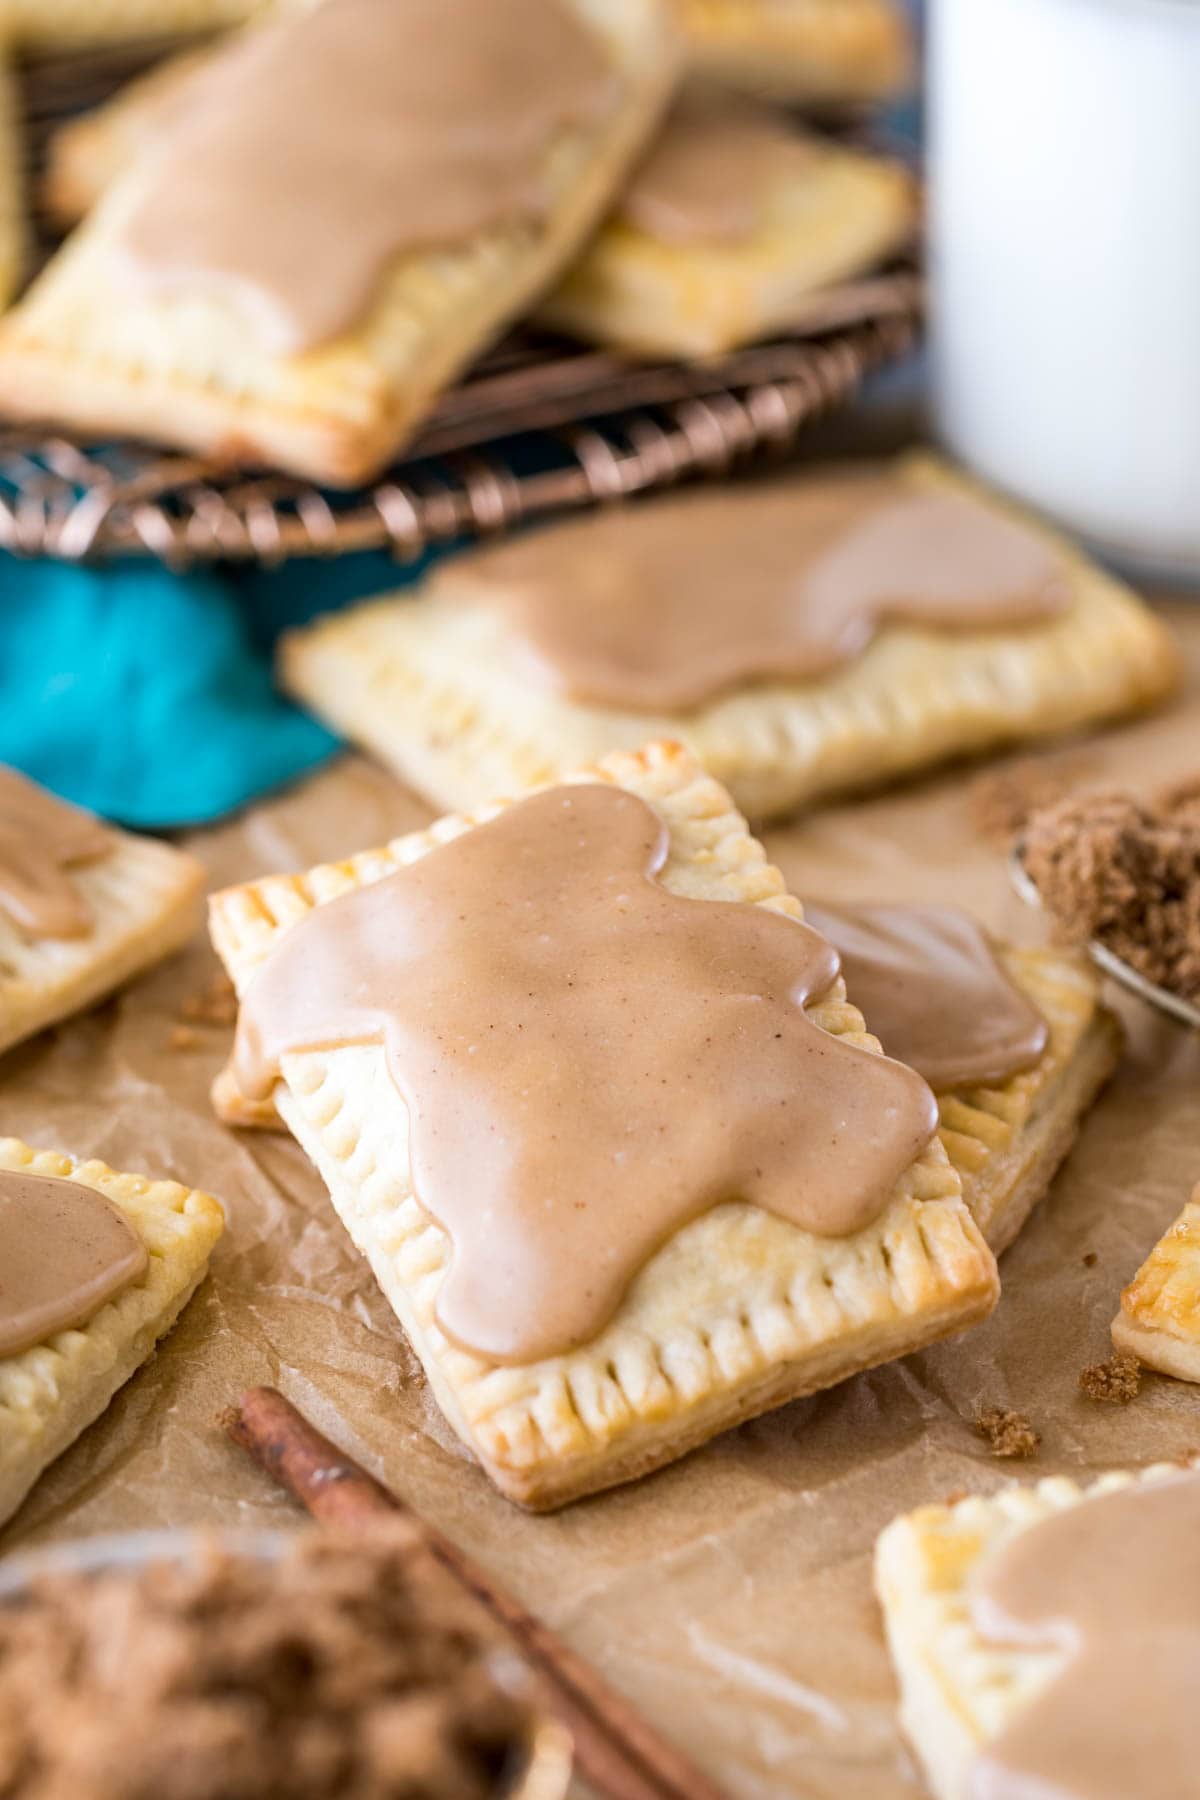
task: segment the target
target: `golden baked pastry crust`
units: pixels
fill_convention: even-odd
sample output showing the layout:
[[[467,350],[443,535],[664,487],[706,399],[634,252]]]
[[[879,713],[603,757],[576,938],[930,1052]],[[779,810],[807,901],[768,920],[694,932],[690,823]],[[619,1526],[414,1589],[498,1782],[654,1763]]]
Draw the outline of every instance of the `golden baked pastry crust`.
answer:
[[[113,849],[92,863],[70,869],[70,881],[92,910],[92,931],[78,938],[53,940],[28,938],[0,907],[0,1052],[91,1004],[184,944],[196,928],[199,899],[206,877],[202,866],[192,857],[163,842],[113,830]]]
[[[440,567],[439,584],[462,578],[454,604],[420,596],[380,599],[332,616],[283,640],[279,668],[284,687],[349,738],[366,747],[438,807],[468,809],[495,793],[513,792],[657,735],[684,741],[750,817],[770,819],[832,792],[875,786],[946,759],[1052,734],[1149,706],[1179,681],[1180,658],[1168,631],[1124,586],[1056,538],[1074,589],[1074,605],[1050,624],[1018,630],[952,634],[895,625],[881,631],[866,651],[824,679],[803,683],[768,682],[746,687],[688,714],[655,716],[582,704],[534,686],[513,665],[509,628],[498,610],[470,604],[470,556]],[[980,492],[962,476],[927,456],[909,456],[898,467],[919,485]]]
[[[997,1086],[966,1087],[939,1095],[941,1139],[962,1181],[965,1200],[994,1253],[999,1256],[1015,1239],[1073,1145],[1087,1111],[1116,1066],[1123,1037],[1116,1017],[1101,1005],[1099,980],[1089,961],[1062,953],[1002,946],[999,957],[1012,978],[1040,1010],[1049,1028],[1049,1044],[1036,1066]]]
[[[1149,1367],[1187,1381],[1200,1382],[1200,1185],[1121,1295],[1121,1308],[1112,1326],[1112,1339],[1118,1350],[1128,1351]]]
[[[413,1197],[408,1168],[406,1110],[378,1046],[350,1046],[286,1057],[275,1097],[279,1112],[319,1169],[340,1215],[409,1334],[444,1413],[502,1492],[525,1506],[547,1509],[654,1469],[746,1418],[955,1331],[988,1313],[998,1293],[994,1262],[962,1201],[959,1182],[936,1139],[912,1166],[879,1221],[849,1240],[820,1239],[740,1201],[718,1206],[676,1235],[641,1271],[608,1329],[580,1351],[522,1367],[492,1365],[445,1340],[433,1309],[450,1243]],[[801,911],[724,793],[678,745],[655,745],[636,755],[618,755],[572,779],[614,782],[653,804],[669,827],[671,847],[662,878],[668,888],[700,898],[753,901],[799,918]],[[215,895],[210,906],[213,941],[240,993],[288,926],[338,893],[384,876],[502,809],[494,806],[471,818],[453,817],[375,851],[298,876],[274,877]],[[840,981],[810,1014],[824,1029],[876,1050]]]
[[[901,1693],[900,1716],[903,1731],[919,1756],[935,1800],[963,1800],[969,1761],[1059,1672],[1064,1652],[1013,1648],[988,1643],[974,1630],[969,1613],[966,1584],[980,1559],[1018,1532],[1090,1497],[1138,1482],[1179,1475],[1178,1465],[1164,1463],[1134,1474],[1108,1473],[1085,1488],[1061,1476],[1030,1486],[1013,1485],[990,1497],[973,1496],[952,1506],[930,1505],[895,1519],[878,1538],[875,1560],[875,1583]]]
[[[902,0],[681,0],[681,12],[692,68],[737,87],[792,101],[829,104],[879,99],[903,89],[913,77],[913,60],[910,33]]]
[[[234,25],[268,9],[276,0],[0,0],[0,24],[15,42],[41,46],[76,46],[199,33]]]
[[[750,237],[727,243],[666,243],[616,215],[597,235],[538,309],[546,324],[587,340],[639,355],[691,358],[713,357],[803,321],[805,305],[821,287],[862,272],[904,245],[915,223],[915,191],[910,177],[898,163],[830,143],[814,143],[811,166],[804,175],[763,191],[760,223]]]
[[[131,296],[116,284],[106,257],[112,231],[139,189],[137,167],[116,184],[0,327],[0,411],[13,418],[48,418],[77,428],[133,433],[238,461],[261,461],[337,486],[366,480],[397,453],[443,387],[484,344],[555,276],[604,207],[662,112],[675,77],[677,44],[662,0],[569,0],[605,38],[626,81],[623,103],[597,134],[566,134],[548,158],[549,214],[539,226],[523,224],[483,233],[460,247],[407,255],[396,261],[370,314],[355,331],[301,356],[271,356],[255,346],[238,311],[213,296]]]
[[[224,1227],[223,1209],[212,1197],[171,1182],[114,1172],[97,1160],[76,1163],[70,1156],[32,1149],[17,1139],[0,1139],[0,1169],[68,1179],[99,1191],[124,1213],[150,1251],[146,1273],[103,1305],[84,1327],[58,1332],[39,1346],[0,1360],[0,1524],[12,1515],[42,1472],[103,1412],[116,1392],[149,1357],[158,1339],[170,1330],[206,1272],[209,1256]]]

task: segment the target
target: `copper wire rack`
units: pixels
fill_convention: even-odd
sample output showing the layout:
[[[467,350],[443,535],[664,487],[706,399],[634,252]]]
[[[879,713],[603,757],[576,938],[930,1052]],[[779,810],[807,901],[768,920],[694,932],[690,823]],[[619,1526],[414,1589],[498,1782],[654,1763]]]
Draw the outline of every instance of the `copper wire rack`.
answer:
[[[440,543],[659,487],[693,476],[724,474],[755,455],[786,450],[806,425],[851,399],[869,373],[907,351],[919,331],[922,283],[912,266],[900,266],[813,296],[783,336],[707,364],[632,363],[524,328],[506,339],[445,394],[402,460],[371,487],[338,494],[280,474],[242,470],[130,441],[90,442],[46,428],[0,429],[0,549],[73,561],[132,555],[153,556],[174,567],[215,560],[278,561],[386,548],[405,561]],[[32,61],[21,71],[33,193],[48,137],[59,122],[99,102],[161,51],[140,47]]]

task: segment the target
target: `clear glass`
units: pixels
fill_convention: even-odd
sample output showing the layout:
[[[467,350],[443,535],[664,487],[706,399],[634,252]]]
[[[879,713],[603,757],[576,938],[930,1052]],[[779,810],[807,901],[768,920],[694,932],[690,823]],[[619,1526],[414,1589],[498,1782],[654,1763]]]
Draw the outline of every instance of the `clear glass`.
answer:
[[[940,434],[953,451],[984,475],[1125,560],[1200,579],[1200,0],[929,0],[928,89],[934,402]]]

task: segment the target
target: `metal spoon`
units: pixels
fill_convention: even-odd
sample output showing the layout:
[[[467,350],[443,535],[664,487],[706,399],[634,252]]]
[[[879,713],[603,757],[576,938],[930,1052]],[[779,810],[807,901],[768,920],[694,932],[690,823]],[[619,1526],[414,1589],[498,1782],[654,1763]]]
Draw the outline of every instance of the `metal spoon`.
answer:
[[[1200,1030],[1200,1007],[1181,996],[1150,981],[1099,941],[1093,939],[1087,948],[1091,958],[1108,976],[1146,1002],[1196,1030]],[[1016,891],[1027,904],[1039,909],[1042,905],[1040,893],[1023,862],[1024,843],[1019,839],[1009,856],[1009,872]]]

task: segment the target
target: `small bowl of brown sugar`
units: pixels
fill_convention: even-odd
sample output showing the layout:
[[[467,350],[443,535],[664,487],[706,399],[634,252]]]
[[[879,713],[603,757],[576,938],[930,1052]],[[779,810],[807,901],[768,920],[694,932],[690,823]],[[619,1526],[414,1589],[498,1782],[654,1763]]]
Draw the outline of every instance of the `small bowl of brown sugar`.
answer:
[[[1099,965],[1117,981],[1191,1026],[1200,1029],[1200,778],[1197,774],[1148,803],[1119,792],[1097,792],[1063,800],[1032,813],[1012,853],[1012,873],[1019,893],[1049,913],[1059,940],[1087,948]]]
[[[402,1523],[350,1537],[312,1529],[289,1537],[206,1538],[186,1533],[150,1533],[88,1542],[6,1564],[0,1583],[0,1793],[8,1800],[403,1800],[562,1800],[570,1778],[570,1746],[560,1728],[536,1711],[524,1672],[472,1604]]]

